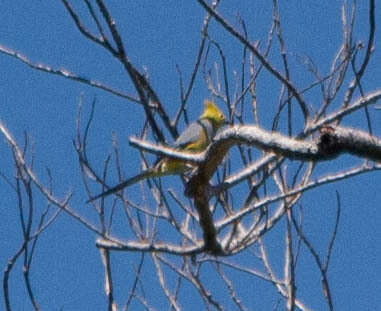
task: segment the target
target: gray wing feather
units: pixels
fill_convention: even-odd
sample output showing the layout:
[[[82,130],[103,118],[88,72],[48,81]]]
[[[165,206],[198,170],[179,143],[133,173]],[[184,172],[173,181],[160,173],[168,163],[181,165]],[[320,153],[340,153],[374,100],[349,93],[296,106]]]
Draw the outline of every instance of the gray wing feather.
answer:
[[[174,143],[174,146],[180,148],[188,144],[197,140],[199,136],[199,133],[202,129],[201,125],[196,122],[193,122],[188,126],[182,134],[178,137]]]
[[[208,142],[210,142],[214,135],[214,132],[213,127],[210,121],[206,120],[199,120],[199,121],[191,123],[183,133],[178,137],[174,143],[174,147],[180,148],[190,143],[198,140],[200,131],[206,131],[208,139]]]

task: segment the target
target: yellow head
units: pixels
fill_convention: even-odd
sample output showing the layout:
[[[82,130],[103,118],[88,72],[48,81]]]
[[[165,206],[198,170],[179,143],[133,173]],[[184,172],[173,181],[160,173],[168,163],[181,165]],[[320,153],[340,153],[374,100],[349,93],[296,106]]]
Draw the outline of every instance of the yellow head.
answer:
[[[215,129],[217,129],[221,127],[225,122],[225,117],[223,113],[216,105],[216,104],[209,100],[205,100],[204,103],[204,110],[201,116],[200,115],[200,119],[207,119],[212,122],[213,125]]]

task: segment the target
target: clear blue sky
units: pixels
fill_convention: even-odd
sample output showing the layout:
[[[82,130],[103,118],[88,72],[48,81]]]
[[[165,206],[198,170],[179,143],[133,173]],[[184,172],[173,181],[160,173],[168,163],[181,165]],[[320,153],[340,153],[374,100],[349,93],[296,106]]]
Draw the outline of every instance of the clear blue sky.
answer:
[[[125,177],[136,173],[139,164],[138,151],[128,146],[128,137],[141,131],[144,114],[141,107],[100,90],[63,78],[34,70],[15,59],[0,53],[0,118],[21,145],[25,130],[31,138],[35,155],[34,166],[38,176],[44,183],[48,183],[46,168],[52,169],[55,194],[62,199],[69,191],[73,191],[72,208],[97,223],[92,207],[83,203],[86,199],[76,155],[72,142],[75,135],[75,122],[79,99],[82,93],[84,104],[84,112],[87,117],[93,98],[97,101],[93,131],[88,151],[91,160],[101,173],[104,159],[112,150],[112,133],[117,134]],[[380,173],[375,172],[314,190],[302,198],[305,216],[304,229],[323,256],[334,221],[336,205],[335,189],[339,191],[342,199],[342,212],[340,225],[329,273],[336,310],[377,310],[381,304],[381,222],[380,209],[381,195],[378,185]],[[197,55],[204,12],[196,1],[144,1],[106,1],[124,41],[129,58],[141,70],[146,67],[153,87],[173,118],[180,103],[177,64],[180,68],[187,84]],[[64,68],[81,76],[94,79],[135,96],[132,84],[120,64],[101,48],[86,40],[77,29],[60,1],[18,1],[5,0],[0,2],[0,44],[20,52],[36,63],[40,62],[56,68]],[[106,310],[106,300],[103,290],[103,267],[94,242],[96,237],[85,228],[65,214],[61,214],[54,224],[41,236],[32,269],[32,285],[42,310]],[[298,62],[298,57],[308,55],[325,75],[342,39],[340,1],[322,1],[304,2],[293,0],[280,5],[287,50],[292,68],[292,78],[298,88],[307,86],[313,79]],[[250,41],[259,40],[265,44],[271,21],[272,11],[269,1],[241,1],[221,0],[220,13],[237,26],[237,14],[246,20]],[[8,259],[16,252],[22,239],[15,196],[7,184],[0,178],[0,266],[3,271]],[[298,292],[312,310],[328,310],[320,292],[320,280],[315,267],[308,268],[312,263],[310,256],[301,257]],[[210,26],[211,36],[222,44],[228,60],[228,71],[232,90],[234,86],[233,70],[239,70],[242,52],[236,41],[224,32],[220,26],[213,21]],[[133,274],[130,264],[140,258],[135,254],[118,253],[112,256],[117,269],[114,273],[118,303],[123,303]],[[246,304],[250,310],[262,310],[277,295],[273,287],[244,283],[241,289],[243,298],[251,295],[256,298]],[[381,55],[378,42],[381,24],[377,24],[375,52],[363,81],[365,91],[375,90],[381,86]],[[13,271],[10,284],[14,310],[31,310],[22,281],[22,266],[20,261]],[[280,90],[270,83],[274,82],[265,74],[258,84],[258,101],[276,107]],[[200,112],[202,100],[209,94],[200,73],[190,97],[190,119],[195,119]],[[368,6],[359,0],[354,39],[366,42],[368,31],[366,20]],[[0,146],[0,171],[9,177],[14,176],[10,149],[2,138]],[[355,157],[343,156],[332,164],[323,164],[321,169],[344,169],[360,162]],[[284,227],[281,223],[271,236],[274,255],[283,256],[283,240],[277,241]],[[358,113],[343,123],[349,126],[365,128],[365,120],[362,113]],[[380,111],[370,108],[375,134],[381,138]],[[83,4],[73,1],[90,30],[95,31]],[[308,104],[318,107],[322,100],[318,91],[305,95]],[[263,127],[269,128],[270,111],[263,109],[259,111]],[[147,266],[144,276],[155,285],[156,279]],[[189,296],[189,305],[184,305],[184,311],[192,303],[204,308],[199,299],[194,300]],[[37,195],[36,206],[45,207],[46,202]],[[282,68],[280,58],[276,57],[273,62],[277,68]],[[341,104],[342,92],[336,101],[336,108]],[[0,303],[3,309],[3,298],[0,294]],[[375,15],[381,16],[380,6]]]

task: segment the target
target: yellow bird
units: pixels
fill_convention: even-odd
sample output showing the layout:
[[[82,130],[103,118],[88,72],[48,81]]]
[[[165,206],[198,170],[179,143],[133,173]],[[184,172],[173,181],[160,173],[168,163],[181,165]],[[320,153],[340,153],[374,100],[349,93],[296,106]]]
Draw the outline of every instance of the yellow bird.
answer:
[[[190,124],[176,140],[173,145],[177,149],[192,153],[200,152],[206,149],[211,142],[217,131],[225,122],[225,116],[213,102],[205,99],[203,112],[197,121]],[[101,197],[104,197],[121,190],[136,183],[145,178],[158,177],[168,175],[181,174],[193,167],[186,162],[181,160],[168,158],[161,158],[153,168],[148,169],[137,175],[91,198],[88,202],[93,201]]]

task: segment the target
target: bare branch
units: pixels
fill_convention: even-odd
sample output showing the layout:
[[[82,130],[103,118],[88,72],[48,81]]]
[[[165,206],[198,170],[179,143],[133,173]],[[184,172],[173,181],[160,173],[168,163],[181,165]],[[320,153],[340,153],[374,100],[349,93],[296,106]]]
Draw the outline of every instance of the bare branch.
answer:
[[[113,284],[111,270],[111,263],[109,250],[101,248],[99,249],[104,269],[104,288],[106,295],[108,299],[108,311],[116,311],[117,309],[116,302],[115,304],[114,297]]]
[[[243,144],[261,149],[265,151],[273,152],[280,156],[307,161],[312,160],[318,161],[331,159],[333,157],[345,152],[374,160],[381,160],[381,139],[371,135],[363,131],[341,127],[327,127],[322,129],[322,133],[316,141],[308,141],[289,137],[276,133],[266,131],[256,126],[250,125],[237,125],[228,128],[220,132],[206,151],[198,153],[183,152],[169,147],[153,144],[143,140],[133,137],[130,138],[130,144],[142,150],[157,154],[157,155],[169,157],[201,165],[199,171],[203,171],[204,176],[208,176],[210,179],[217,166],[222,160],[229,149],[236,144]]]
[[[140,103],[140,101],[134,97],[112,88],[100,82],[90,79],[84,78],[86,77],[81,77],[73,73],[66,69],[56,69],[44,64],[38,63],[34,63],[25,56],[20,53],[10,49],[1,45],[0,46],[0,53],[8,55],[17,59],[21,61],[30,67],[34,69],[38,70],[63,77],[72,80],[86,84],[93,87],[98,88],[117,96],[128,100],[135,103]]]
[[[203,246],[201,242],[199,242],[199,245],[187,246],[181,246],[173,245],[168,242],[158,242],[154,243],[143,241],[139,242],[133,241],[125,242],[115,239],[111,240],[101,239],[97,239],[96,244],[97,247],[118,251],[127,251],[150,252],[160,252],[167,253],[175,255],[191,255],[203,252]]]
[[[272,74],[279,80],[286,85],[293,95],[296,98],[303,113],[305,120],[308,120],[309,116],[309,112],[305,103],[301,96],[293,84],[271,65],[266,59],[258,50],[253,44],[252,44],[232,26],[213,8],[208,5],[204,0],[198,0],[199,3],[204,7],[206,11],[214,17],[223,27],[240,41],[256,56],[268,71]]]

